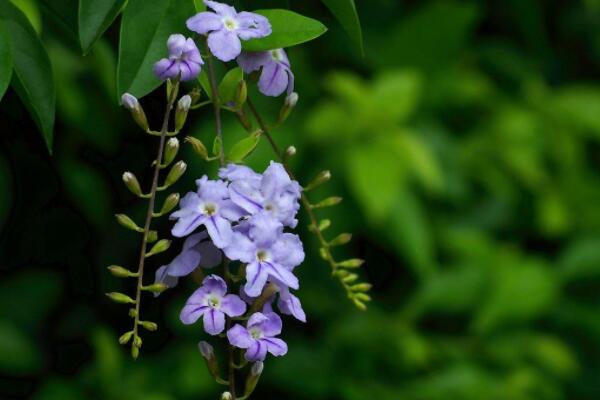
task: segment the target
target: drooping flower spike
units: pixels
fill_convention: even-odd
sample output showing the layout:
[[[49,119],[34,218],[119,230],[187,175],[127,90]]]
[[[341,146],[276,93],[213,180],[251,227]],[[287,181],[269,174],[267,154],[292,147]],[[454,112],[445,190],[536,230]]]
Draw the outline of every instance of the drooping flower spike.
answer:
[[[246,327],[237,324],[230,329],[227,333],[228,340],[234,346],[242,349],[246,349],[245,355],[245,359],[249,361],[263,361],[266,357],[267,351],[275,356],[281,356],[286,354],[288,349],[286,343],[281,339],[274,337],[281,333],[282,327],[282,322],[280,317],[276,314],[271,312],[266,314],[260,313],[255,313],[250,316]]]
[[[241,40],[246,40],[265,37],[271,34],[271,26],[267,18],[259,14],[248,12],[237,12],[234,7],[213,1],[205,0],[204,3],[215,12],[208,11],[199,13],[188,19],[186,25],[190,30],[203,35],[207,35],[207,39],[208,45],[212,54],[222,61],[226,62],[235,59],[241,52]]]
[[[181,34],[173,34],[168,38],[167,45],[169,52],[168,58],[163,58],[154,65],[154,73],[162,80],[179,78],[183,81],[191,80],[196,78],[200,72],[203,61],[199,51],[194,41],[190,38],[186,38]]]
[[[210,275],[203,280],[202,286],[195,291],[187,301],[180,314],[181,321],[185,324],[193,324],[202,316],[205,331],[211,335],[216,335],[224,331],[225,325],[225,315],[232,317],[236,317],[242,315],[246,310],[246,305],[237,295],[231,294],[227,294],[227,286],[224,280],[216,275]]]
[[[290,63],[286,53],[283,49],[277,49],[273,50],[260,52],[242,52],[236,60],[245,73],[250,73],[256,71],[261,70],[258,86],[260,92],[267,96],[278,96],[285,92],[289,95],[293,93],[294,87],[294,75],[291,69]]]

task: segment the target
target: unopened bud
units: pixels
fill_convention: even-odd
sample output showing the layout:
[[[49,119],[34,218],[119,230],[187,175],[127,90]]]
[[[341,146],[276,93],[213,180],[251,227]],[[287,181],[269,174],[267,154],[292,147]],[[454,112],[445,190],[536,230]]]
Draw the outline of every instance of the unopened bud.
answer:
[[[131,339],[131,338],[133,335],[133,331],[129,331],[129,332],[124,333],[118,340],[121,345],[127,344]]]
[[[182,129],[186,121],[188,112],[192,103],[192,99],[191,99],[190,95],[185,95],[178,100],[175,116],[175,128],[177,132]]]
[[[152,249],[148,252],[147,252],[145,256],[148,257],[152,256],[152,255],[160,253],[165,251],[170,247],[171,241],[166,239],[161,239],[153,245]]]
[[[165,214],[169,212],[176,207],[179,201],[180,197],[179,193],[171,193],[165,200],[162,207],[160,212],[161,214]]]
[[[342,197],[333,196],[323,200],[316,204],[311,206],[313,208],[319,208],[333,206],[338,204],[342,201]]]
[[[348,268],[357,268],[361,266],[364,262],[364,260],[360,259],[350,259],[337,263],[338,267]]]
[[[155,242],[158,238],[158,234],[156,230],[150,230],[149,232],[148,230],[147,243],[151,243]]]
[[[124,214],[116,214],[115,216],[119,224],[128,229],[133,230],[137,232],[143,232],[143,229],[135,224],[135,223],[131,218]]]
[[[160,293],[169,288],[168,287],[167,285],[163,283],[155,283],[147,286],[142,286],[142,290],[149,291],[155,293]]]
[[[247,86],[245,80],[241,80],[240,82],[239,80],[237,87],[234,101],[235,101],[236,108],[241,108],[244,104],[246,102],[247,96]]]
[[[122,179],[128,189],[134,194],[138,196],[142,196],[142,193],[140,185],[135,175],[130,172],[124,172],[122,176]]]
[[[133,277],[137,276],[137,273],[132,272],[120,266],[114,265],[110,265],[112,266],[107,267],[111,274],[114,276],[122,278],[129,277]]]
[[[316,176],[304,189],[305,191],[309,191],[330,180],[331,176],[331,175],[330,171],[326,170],[327,171],[323,171]]]
[[[358,275],[353,273],[350,273],[341,279],[345,283],[351,283],[357,280],[358,279]]]
[[[131,354],[133,359],[137,359],[139,355],[139,348],[135,346],[132,346],[131,349]]]
[[[295,147],[296,146],[289,146],[286,150],[285,152],[287,156],[293,156],[295,155],[297,151]]]
[[[146,329],[150,331],[156,331],[158,328],[157,324],[155,322],[149,321],[140,321],[140,324]]]
[[[343,245],[347,243],[351,240],[352,236],[350,233],[342,233],[329,242],[329,245],[332,246]]]
[[[140,348],[142,345],[142,341],[141,337],[136,335],[135,337],[134,335],[133,345],[138,348]]]
[[[199,350],[202,355],[205,359],[206,360],[210,360],[214,358],[214,349],[212,345],[205,341],[200,341],[198,345]]]
[[[149,131],[149,127],[146,116],[137,98],[129,93],[124,93],[121,99],[122,104],[130,111],[133,118],[136,123],[145,131]]]
[[[174,82],[170,79],[168,79],[166,83],[167,99],[168,100],[177,96],[179,88],[179,86],[178,81]],[[172,91],[175,90],[175,92]]]
[[[372,287],[372,285],[368,283],[361,283],[351,286],[350,289],[352,291],[361,292],[365,292],[369,291]]]
[[[226,391],[221,394],[220,400],[231,400],[232,398],[232,396],[230,392]]]
[[[119,303],[128,304],[134,304],[135,302],[132,298],[124,294],[116,292],[109,292],[111,293],[106,293],[107,298],[108,297],[113,301]]]
[[[165,166],[169,165],[173,160],[177,154],[179,149],[179,140],[176,138],[170,138],[167,142],[165,148],[162,165]]]
[[[182,161],[180,161],[173,165],[173,166],[166,177],[164,186],[169,186],[175,183],[184,173],[187,167],[186,163]]]
[[[205,160],[208,158],[208,152],[205,146],[202,141],[198,139],[193,137],[188,136],[185,138],[185,142],[189,143],[196,154],[197,154]]]
[[[295,92],[290,93],[285,99],[284,104],[281,109],[278,120],[279,124],[283,123],[289,116],[291,112],[296,105],[300,96]]]
[[[259,361],[253,364],[247,379],[244,391],[244,396],[247,397],[251,395],[254,390],[259,380],[261,374],[263,370],[264,366],[263,362]]]
[[[263,370],[264,366],[264,364],[262,361],[258,361],[253,364],[251,368],[251,373],[252,375],[257,376],[261,374]]]

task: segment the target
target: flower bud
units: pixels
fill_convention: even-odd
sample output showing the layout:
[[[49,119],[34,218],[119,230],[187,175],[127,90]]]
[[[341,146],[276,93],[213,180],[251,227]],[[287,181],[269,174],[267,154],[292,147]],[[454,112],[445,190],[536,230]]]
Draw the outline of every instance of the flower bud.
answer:
[[[169,172],[165,180],[164,186],[167,187],[175,183],[184,173],[187,167],[186,163],[182,161],[180,161],[173,165],[173,166]]]
[[[123,181],[128,189],[134,194],[138,196],[142,196],[142,193],[140,185],[135,175],[128,171],[123,173],[122,178]]]
[[[241,108],[244,104],[246,102],[247,96],[247,85],[245,81],[246,80],[240,80],[238,83],[234,100],[236,108]]]
[[[298,101],[299,97],[296,92],[291,92],[285,99],[284,104],[280,111],[278,122],[280,124],[284,122],[289,116],[291,112],[296,105]]]
[[[221,394],[220,400],[231,400],[232,398],[232,396],[230,392],[226,391]]]
[[[285,152],[288,157],[294,156],[295,155],[297,151],[295,147],[296,146],[289,146],[286,150]]]
[[[343,245],[347,243],[351,240],[352,236],[352,234],[348,233],[342,233],[329,242],[329,246],[334,246]]]
[[[129,277],[133,277],[137,276],[137,273],[132,272],[120,266],[114,265],[112,265],[108,267],[107,268],[113,276],[119,277],[122,278]]]
[[[150,331],[156,331],[158,328],[157,324],[155,322],[149,321],[139,321],[142,326],[146,329]]]
[[[185,138],[185,142],[190,143],[191,146],[195,153],[196,153],[205,160],[209,159],[208,158],[208,152],[205,146],[202,141],[198,139],[193,137],[188,136]]]
[[[131,339],[131,338],[133,335],[133,331],[129,331],[129,332],[124,333],[118,340],[121,345],[127,344]]]
[[[135,302],[132,298],[124,294],[116,292],[109,292],[111,293],[106,293],[106,296],[110,298],[113,301],[118,303],[127,304],[134,304]]]
[[[119,224],[128,229],[133,230],[137,232],[143,232],[143,229],[135,224],[135,223],[131,218],[124,214],[116,214],[115,216]]]
[[[188,112],[192,103],[191,95],[185,95],[178,100],[175,116],[175,127],[176,131],[180,131],[183,127],[187,118]]]
[[[142,286],[142,290],[149,291],[155,293],[160,293],[169,288],[168,287],[166,284],[160,283],[156,283],[146,286]]]
[[[258,361],[253,364],[251,368],[251,375],[256,376],[260,375],[262,372],[264,367],[264,363],[262,361]]]
[[[189,94],[191,98],[192,102],[192,105],[196,104],[198,100],[199,100],[201,96],[201,92],[199,88],[198,87],[194,87],[190,92]]]
[[[313,208],[320,208],[332,206],[339,204],[342,200],[342,197],[333,196],[323,200],[316,204],[310,206]]]
[[[135,346],[132,346],[131,349],[131,354],[133,359],[137,359],[139,355],[139,348]]]
[[[347,268],[359,268],[364,262],[364,260],[360,259],[349,259],[336,264],[340,267]]]
[[[330,171],[326,170],[318,174],[304,189],[305,191],[309,191],[330,180],[331,176],[331,175]]]
[[[350,289],[351,291],[360,292],[365,292],[369,291],[372,287],[372,285],[368,283],[361,283],[351,286]]]
[[[179,140],[176,138],[170,138],[166,143],[162,166],[166,166],[170,164],[173,160],[177,154],[179,149]]]
[[[136,123],[145,131],[149,131],[149,127],[146,116],[137,98],[129,93],[123,94],[121,99],[122,105],[130,111],[133,118]]]
[[[156,230],[149,230],[148,233],[147,239],[147,243],[151,243],[155,242],[158,238],[158,234]]]
[[[178,81],[174,83],[171,79],[167,79],[166,83],[166,87],[167,101],[172,98],[174,98],[178,95],[179,86]],[[175,90],[175,92],[172,91]]]
[[[247,378],[244,392],[244,396],[247,397],[253,392],[258,382],[263,370],[264,366],[263,362],[259,361],[253,364],[250,370],[250,372]]]
[[[214,349],[212,345],[205,341],[200,341],[198,345],[199,350],[205,360],[210,360],[214,358]]]
[[[150,251],[146,253],[145,257],[149,257],[155,254],[157,254],[165,251],[170,247],[171,241],[166,239],[162,239],[155,243]]]
[[[161,209],[160,214],[165,214],[169,212],[176,207],[179,201],[180,197],[179,193],[171,193],[165,200]]]

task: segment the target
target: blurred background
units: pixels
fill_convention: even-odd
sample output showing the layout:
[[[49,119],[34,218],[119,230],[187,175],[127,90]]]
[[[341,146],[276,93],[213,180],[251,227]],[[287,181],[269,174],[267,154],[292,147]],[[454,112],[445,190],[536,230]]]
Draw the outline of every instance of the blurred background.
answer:
[[[315,239],[307,230],[305,214],[300,223],[308,258],[298,270],[302,284],[299,295],[310,320],[305,325],[287,318],[283,335],[291,347],[286,358],[269,358],[255,398],[353,400],[600,399],[600,0],[419,1],[358,0],[365,38],[365,58],[361,58],[328,11],[318,1],[286,2],[290,8],[323,21],[331,30],[316,41],[288,50],[301,100],[289,121],[274,134],[282,147],[293,143],[299,151],[292,164],[304,184],[323,169],[331,169],[334,178],[311,198],[342,195],[345,202],[318,215],[332,219],[331,234],[347,231],[355,233],[353,243],[335,254],[367,259],[362,275],[374,285],[369,311],[357,312],[320,257]],[[126,111],[118,106],[115,79],[118,24],[114,24],[85,58],[64,27],[32,1],[16,1],[40,31],[51,58],[58,90],[54,153],[51,157],[16,94],[9,90],[0,107],[0,399],[216,399],[220,388],[211,381],[196,346],[203,336],[200,325],[182,326],[177,313],[195,286],[191,280],[157,298],[145,297],[141,314],[159,323],[159,332],[145,334],[141,357],[134,363],[116,338],[131,326],[124,307],[108,302],[104,292],[133,289],[105,271],[108,264],[135,265],[140,237],[119,228],[112,215],[120,211],[139,217],[146,211],[121,184],[122,171],[131,170],[147,183],[156,143],[134,125]],[[183,193],[192,189],[194,179],[216,170],[184,147],[183,155],[190,167],[176,189]],[[214,129],[209,109],[193,114],[186,133],[210,143]],[[161,89],[141,100],[152,123],[157,124],[165,95]],[[273,157],[266,142],[248,160],[253,167],[263,169]],[[225,146],[245,135],[229,114],[225,122]],[[276,117],[282,99],[262,99],[257,104],[270,121]],[[153,260],[151,273],[175,255],[180,245]],[[245,2],[249,10],[282,4],[276,0]]]

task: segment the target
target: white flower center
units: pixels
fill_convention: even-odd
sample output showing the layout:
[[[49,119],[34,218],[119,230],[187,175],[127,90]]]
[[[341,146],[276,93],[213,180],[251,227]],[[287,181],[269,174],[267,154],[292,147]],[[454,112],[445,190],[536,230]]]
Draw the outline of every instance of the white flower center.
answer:
[[[254,339],[258,339],[262,337],[262,332],[257,328],[252,328],[249,330],[250,336]]]
[[[217,296],[213,294],[212,294],[208,297],[207,302],[210,308],[217,309],[220,307],[220,298]]]
[[[236,30],[239,26],[238,22],[233,18],[231,17],[226,17],[222,19],[224,26],[227,30],[232,31]]]
[[[258,250],[256,254],[257,259],[262,262],[267,260],[269,256],[269,253],[265,250]]]
[[[276,50],[271,50],[271,55],[272,59],[278,62],[282,60],[283,58],[283,54],[281,50],[282,49],[274,49]]]
[[[211,216],[215,215],[219,207],[215,204],[210,202],[205,202],[207,203],[202,204],[199,211],[207,215]]]

